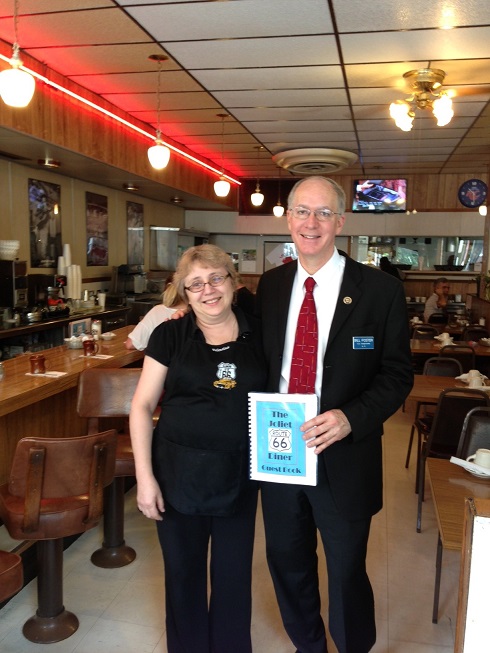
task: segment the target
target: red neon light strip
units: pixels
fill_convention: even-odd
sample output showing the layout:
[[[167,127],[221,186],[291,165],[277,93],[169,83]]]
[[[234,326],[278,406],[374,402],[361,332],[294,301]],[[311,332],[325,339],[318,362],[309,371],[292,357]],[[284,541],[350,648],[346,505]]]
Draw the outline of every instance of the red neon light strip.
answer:
[[[124,119],[92,102],[41,75],[36,72],[31,70],[24,66],[19,67],[46,84],[77,100],[124,125],[130,129],[139,133],[149,138],[153,143],[155,140],[155,136]],[[182,156],[207,169],[218,175],[223,177],[236,184],[241,186],[241,182],[237,180],[191,155],[168,143],[161,139],[165,146]],[[8,63],[10,62],[10,58],[0,54],[0,58]]]

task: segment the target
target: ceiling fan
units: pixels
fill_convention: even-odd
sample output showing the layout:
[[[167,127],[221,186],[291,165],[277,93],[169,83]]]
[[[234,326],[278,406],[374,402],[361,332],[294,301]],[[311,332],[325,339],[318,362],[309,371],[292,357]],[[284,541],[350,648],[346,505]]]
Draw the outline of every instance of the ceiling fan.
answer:
[[[447,90],[441,90],[446,74],[442,69],[423,68],[418,70],[411,70],[402,75],[406,79],[411,90],[411,95],[404,100],[398,100],[390,104],[390,114],[399,128],[405,131],[411,131],[416,109],[430,109],[437,120],[437,126],[443,126],[448,125],[454,114],[451,95]]]

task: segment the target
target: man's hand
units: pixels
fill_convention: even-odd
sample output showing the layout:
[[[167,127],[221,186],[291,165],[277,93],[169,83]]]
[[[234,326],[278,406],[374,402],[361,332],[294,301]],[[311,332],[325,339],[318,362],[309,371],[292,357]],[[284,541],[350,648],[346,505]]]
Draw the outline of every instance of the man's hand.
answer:
[[[351,431],[351,427],[349,422],[344,413],[338,409],[333,409],[320,414],[303,424],[300,430],[304,432],[303,438],[307,443],[307,447],[314,447],[316,455],[320,453],[334,442],[339,441],[347,436]]]

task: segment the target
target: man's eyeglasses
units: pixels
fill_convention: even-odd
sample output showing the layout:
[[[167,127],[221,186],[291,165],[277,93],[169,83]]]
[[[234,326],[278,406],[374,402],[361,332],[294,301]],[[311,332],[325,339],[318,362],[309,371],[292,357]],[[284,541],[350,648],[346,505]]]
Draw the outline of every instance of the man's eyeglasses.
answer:
[[[328,221],[336,215],[341,215],[341,213],[334,212],[329,209],[310,210],[303,207],[299,206],[294,208],[290,209],[294,217],[300,220],[307,220],[312,212],[319,221]]]
[[[227,275],[214,275],[209,278],[208,282],[198,281],[197,280],[191,283],[189,287],[184,287],[184,289],[194,293],[201,292],[204,288],[206,284],[212,287],[216,287],[221,285],[230,276],[229,272]]]

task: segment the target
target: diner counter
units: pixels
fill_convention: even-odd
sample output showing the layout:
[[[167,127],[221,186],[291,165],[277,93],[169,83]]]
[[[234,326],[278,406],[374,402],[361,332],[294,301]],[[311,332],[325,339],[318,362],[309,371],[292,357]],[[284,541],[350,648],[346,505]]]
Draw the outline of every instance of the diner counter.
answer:
[[[86,421],[78,417],[76,410],[76,397],[79,374],[85,369],[91,367],[114,367],[139,366],[144,356],[143,352],[135,350],[127,350],[123,344],[134,327],[131,325],[114,330],[115,338],[109,341],[99,340],[99,350],[96,356],[84,357],[82,349],[69,349],[64,345],[43,351],[46,361],[47,372],[64,372],[62,376],[57,377],[30,375],[29,352],[17,357],[3,362],[4,378],[0,380],[0,485],[6,481],[17,441],[23,437],[31,436],[62,437],[81,435],[86,432]]]

